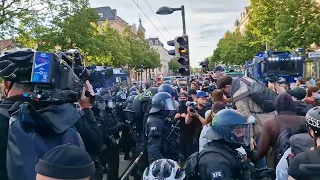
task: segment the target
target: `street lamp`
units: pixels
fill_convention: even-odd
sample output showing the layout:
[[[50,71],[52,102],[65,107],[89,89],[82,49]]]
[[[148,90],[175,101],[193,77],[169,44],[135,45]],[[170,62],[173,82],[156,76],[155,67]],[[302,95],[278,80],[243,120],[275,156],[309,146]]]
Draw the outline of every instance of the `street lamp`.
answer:
[[[179,8],[172,8],[164,6],[158,9],[156,13],[157,14],[162,15],[166,15],[171,14],[175,11],[179,11],[181,10],[182,19],[183,31],[184,36],[186,33],[185,15],[184,5],[183,5]]]

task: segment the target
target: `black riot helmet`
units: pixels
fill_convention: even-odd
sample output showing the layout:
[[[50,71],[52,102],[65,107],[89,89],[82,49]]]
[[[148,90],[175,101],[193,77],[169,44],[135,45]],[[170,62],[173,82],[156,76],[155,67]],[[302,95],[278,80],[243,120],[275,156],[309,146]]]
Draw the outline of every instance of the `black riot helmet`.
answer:
[[[106,104],[105,99],[104,97],[98,94],[95,94],[94,104],[98,109],[103,110],[106,108]]]
[[[172,85],[168,84],[163,84],[159,87],[158,91],[161,92],[165,92],[169,93],[172,97],[175,97],[175,94],[176,92]]]
[[[152,101],[152,107],[149,113],[149,114],[156,113],[162,110],[167,111],[174,111],[175,109],[174,104],[172,98],[172,97],[169,93],[165,92],[158,92],[157,94],[153,96]]]
[[[212,120],[212,122],[211,129],[206,133],[205,138],[206,138],[210,140],[224,140],[228,142],[232,145],[237,148],[241,146],[245,148],[249,147],[250,143],[250,127],[248,123],[247,124],[247,119],[241,114],[235,110],[229,109],[225,109],[220,111],[216,114]]]

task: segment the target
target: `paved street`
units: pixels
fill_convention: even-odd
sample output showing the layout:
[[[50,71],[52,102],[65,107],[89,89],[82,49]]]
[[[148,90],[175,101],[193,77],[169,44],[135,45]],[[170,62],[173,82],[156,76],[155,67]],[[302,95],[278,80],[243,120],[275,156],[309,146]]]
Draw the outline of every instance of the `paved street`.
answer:
[[[128,161],[124,160],[124,155],[120,155],[120,163],[119,172],[119,176],[123,173],[126,168],[130,165],[130,161]],[[104,175],[104,176],[103,180],[106,180],[107,176],[108,175]],[[133,180],[132,176],[129,180]]]

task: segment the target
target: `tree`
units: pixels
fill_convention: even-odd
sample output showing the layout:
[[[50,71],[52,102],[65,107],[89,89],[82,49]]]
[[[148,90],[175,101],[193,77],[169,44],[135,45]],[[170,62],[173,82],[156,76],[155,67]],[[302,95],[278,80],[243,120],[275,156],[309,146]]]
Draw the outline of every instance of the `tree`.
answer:
[[[248,39],[244,36],[242,36],[240,32],[238,31],[237,31],[233,33],[229,32],[226,32],[225,36],[219,42],[216,49],[215,48],[213,56],[208,60],[210,61],[214,64],[215,63],[221,62],[227,64],[232,64],[236,65],[243,64],[248,60],[252,58],[257,52],[255,48],[251,46],[248,42]]]
[[[169,68],[170,71],[175,74],[177,73],[180,67],[180,65],[177,58],[175,58],[177,57],[173,58],[170,60],[168,64]]]
[[[305,0],[282,0],[278,2],[278,7],[277,16],[275,20],[276,33],[275,40],[275,44],[277,49],[284,50],[293,49],[299,47],[308,48],[312,43],[316,42],[316,43],[320,42],[320,26],[319,28],[320,20],[320,8],[315,1]]]
[[[268,1],[264,0],[252,0],[249,9],[249,18],[250,20],[246,27],[246,35],[248,38],[251,46],[254,46],[264,44],[267,42],[273,44],[274,40],[274,36],[276,31],[275,26],[275,21],[277,14],[278,2],[279,0]]]

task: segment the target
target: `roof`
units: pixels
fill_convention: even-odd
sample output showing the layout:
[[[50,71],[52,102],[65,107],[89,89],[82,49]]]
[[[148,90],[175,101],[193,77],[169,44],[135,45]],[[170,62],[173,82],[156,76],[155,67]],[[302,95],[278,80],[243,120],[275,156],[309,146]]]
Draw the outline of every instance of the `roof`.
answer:
[[[0,49],[3,49],[15,47],[15,42],[14,44],[13,40],[9,39],[10,40],[0,40]]]
[[[139,23],[138,32],[145,32],[145,29],[142,24],[141,18],[139,18]]]
[[[239,20],[237,19],[234,24],[234,26],[239,26],[240,24]]]
[[[93,8],[96,9],[98,14],[102,14],[102,16],[100,16],[99,21],[114,20],[118,19],[117,18],[117,11],[116,9],[112,9],[108,6],[104,7]]]

